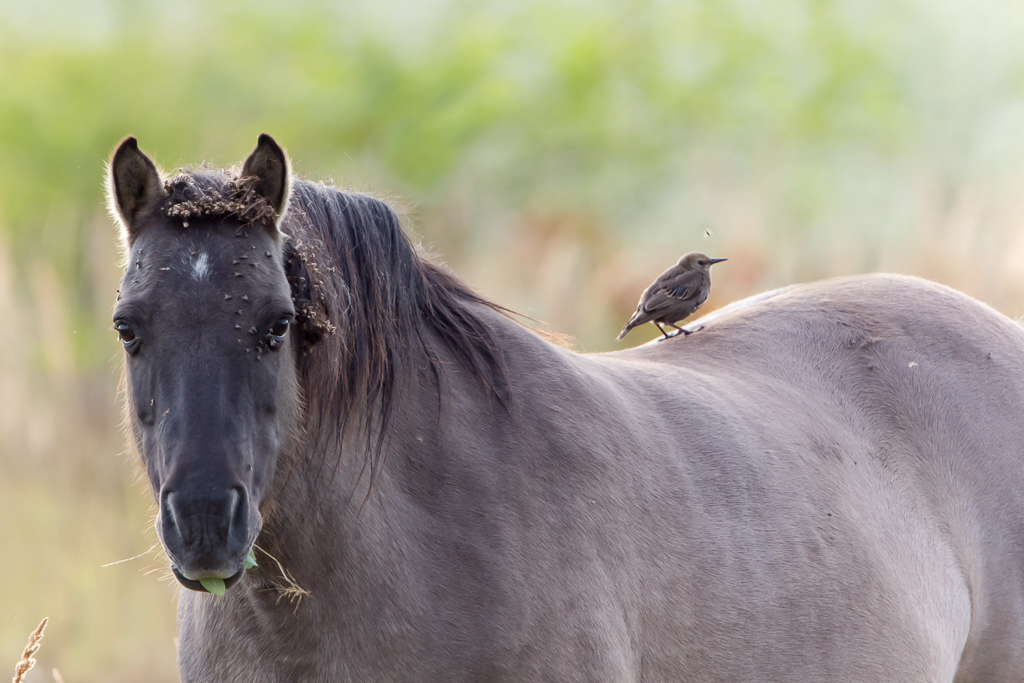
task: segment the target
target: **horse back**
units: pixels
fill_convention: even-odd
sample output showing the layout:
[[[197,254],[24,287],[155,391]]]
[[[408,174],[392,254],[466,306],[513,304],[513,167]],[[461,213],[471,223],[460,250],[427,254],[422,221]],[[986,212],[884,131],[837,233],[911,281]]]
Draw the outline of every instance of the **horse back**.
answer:
[[[675,679],[681,671],[703,680],[821,679],[1000,680],[996,672],[1024,671],[1024,653],[1016,636],[1024,626],[1021,526],[1024,335],[1016,324],[967,296],[912,278],[881,276],[840,280],[796,288],[704,320],[700,333],[613,354],[579,356],[559,351],[530,362],[550,372],[522,374],[520,391],[537,391],[524,419],[535,426],[521,483],[533,504],[520,513],[534,519],[535,567],[549,562],[553,547],[573,555],[580,581],[592,587],[589,599],[575,598],[606,617],[594,617],[618,661],[640,662],[652,679]],[[559,386],[530,386],[530,377],[561,375]]]

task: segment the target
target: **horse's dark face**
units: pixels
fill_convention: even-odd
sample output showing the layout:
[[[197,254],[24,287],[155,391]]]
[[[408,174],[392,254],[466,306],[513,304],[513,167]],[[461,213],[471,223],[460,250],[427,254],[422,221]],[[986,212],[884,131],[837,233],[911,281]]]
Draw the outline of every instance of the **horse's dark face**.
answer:
[[[294,313],[276,226],[246,225],[232,218],[192,219],[187,226],[151,206],[132,212],[131,162],[139,162],[137,148],[125,150],[119,179],[118,148],[111,171],[118,208],[126,228],[130,256],[113,319],[125,350],[128,420],[159,504],[157,530],[179,581],[188,588],[203,590],[199,579],[220,577],[230,586],[244,574],[244,562],[261,529],[260,507],[270,492],[277,462],[293,435],[300,402],[291,329]]]

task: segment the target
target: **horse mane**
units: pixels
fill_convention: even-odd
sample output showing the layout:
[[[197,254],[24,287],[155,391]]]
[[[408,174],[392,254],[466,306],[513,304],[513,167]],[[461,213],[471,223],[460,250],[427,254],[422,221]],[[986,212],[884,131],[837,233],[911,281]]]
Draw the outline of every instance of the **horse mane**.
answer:
[[[392,418],[396,394],[426,360],[437,384],[439,402],[443,401],[446,372],[435,344],[439,343],[480,382],[486,393],[505,404],[509,395],[506,368],[495,333],[474,308],[482,306],[505,315],[510,311],[480,296],[418,251],[402,228],[397,214],[384,202],[364,194],[343,191],[318,183],[295,179],[288,209],[279,228],[284,237],[285,270],[292,289],[300,346],[298,370],[311,423],[306,427],[326,456],[331,441],[338,446],[352,427],[365,438],[372,482]],[[246,223],[272,223],[266,215],[263,199],[248,191],[244,181],[218,171],[194,170],[167,181],[166,216],[187,222],[189,217],[231,217]]]
[[[386,438],[396,393],[421,361],[420,350],[437,382],[440,401],[444,389],[445,367],[433,345],[438,341],[481,382],[486,392],[504,403],[508,390],[505,364],[494,332],[472,307],[474,303],[504,314],[506,309],[479,296],[448,272],[424,258],[406,235],[395,212],[384,202],[364,194],[343,191],[299,179],[293,185],[289,210],[281,227],[287,236],[288,272],[306,339],[299,370],[309,399],[321,403],[322,418],[344,429],[355,416],[361,428],[372,429],[381,441]],[[334,329],[324,335],[325,321]],[[375,411],[377,424],[370,423]]]

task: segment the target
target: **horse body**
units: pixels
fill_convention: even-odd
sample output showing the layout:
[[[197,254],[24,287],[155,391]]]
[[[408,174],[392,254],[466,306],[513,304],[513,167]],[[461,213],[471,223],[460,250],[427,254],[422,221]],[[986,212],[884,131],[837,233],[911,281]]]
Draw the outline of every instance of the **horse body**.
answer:
[[[1021,541],[1024,332],[1007,319],[961,294],[912,278],[876,275],[801,286],[703,319],[701,333],[612,354],[579,355],[549,343],[478,300],[461,309],[498,345],[508,386],[499,392],[451,341],[449,326],[421,329],[403,345],[400,377],[390,398],[376,393],[363,409],[389,412],[389,420],[324,439],[324,419],[310,419],[283,445],[271,493],[248,492],[262,515],[260,568],[244,574],[223,598],[184,590],[178,608],[183,681],[765,681],[1012,681],[1024,670],[1024,546]],[[327,415],[318,404],[336,398],[312,385],[319,349],[293,351],[306,416]],[[281,229],[292,242],[337,243],[322,227],[286,217]],[[310,217],[328,189],[293,196],[295,215]],[[300,602],[283,599],[283,577],[309,592]],[[209,230],[197,239],[224,240],[224,231]],[[367,469],[368,442],[381,448]]]
[[[311,527],[297,549],[279,541],[299,584],[314,596],[298,607],[250,594],[202,630],[194,626],[219,600],[189,592],[181,597],[182,649],[198,680],[598,680],[607,681],[742,680],[953,681],[972,630],[972,612],[1000,613],[998,632],[1020,633],[1020,608],[985,595],[983,587],[1020,596],[1023,587],[1016,561],[986,562],[1013,549],[1013,510],[985,507],[1022,490],[1019,441],[1006,428],[1015,423],[1024,393],[1018,328],[951,292],[909,278],[860,278],[799,289],[710,324],[699,335],[626,352],[581,358],[496,316],[510,366],[515,407],[507,412],[469,377],[451,391],[451,408],[425,414],[418,408],[436,403],[436,388],[423,374],[398,422],[402,424],[368,504],[357,518],[350,506],[323,510],[325,528]],[[1020,651],[986,653],[985,621],[978,616],[974,666],[1021,671]],[[251,637],[244,663],[219,659]],[[926,315],[930,302],[956,312],[942,318]],[[347,527],[343,548],[333,542],[338,527]],[[872,303],[880,292],[890,292],[885,308]]]

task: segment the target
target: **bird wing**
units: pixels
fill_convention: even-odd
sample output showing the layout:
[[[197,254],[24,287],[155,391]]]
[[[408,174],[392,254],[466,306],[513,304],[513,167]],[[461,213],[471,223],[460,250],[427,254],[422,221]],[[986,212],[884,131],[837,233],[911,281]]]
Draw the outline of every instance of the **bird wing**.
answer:
[[[656,311],[678,302],[692,299],[697,296],[703,285],[703,276],[698,270],[690,270],[672,276],[660,283],[659,287],[652,293],[643,304],[643,310],[648,313]]]

